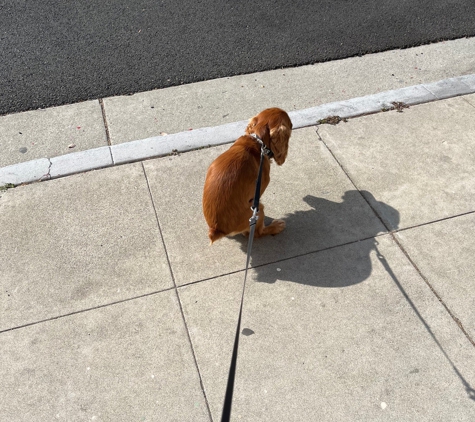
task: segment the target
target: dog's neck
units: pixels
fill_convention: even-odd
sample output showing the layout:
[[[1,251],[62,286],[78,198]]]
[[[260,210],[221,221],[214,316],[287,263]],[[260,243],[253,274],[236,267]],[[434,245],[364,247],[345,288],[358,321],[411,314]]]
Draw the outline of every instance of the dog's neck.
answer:
[[[251,133],[248,135],[255,139],[256,142],[261,145],[261,150],[268,158],[272,158],[273,157],[273,153],[271,149],[266,146],[262,140],[258,135],[254,133]]]

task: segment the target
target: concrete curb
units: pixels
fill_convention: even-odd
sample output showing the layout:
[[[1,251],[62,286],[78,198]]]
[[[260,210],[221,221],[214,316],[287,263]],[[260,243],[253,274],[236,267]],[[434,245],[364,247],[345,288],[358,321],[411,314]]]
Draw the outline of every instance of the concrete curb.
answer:
[[[43,158],[0,168],[0,186],[11,184],[16,185],[61,177],[86,171],[168,155],[175,152],[184,152],[205,147],[230,143],[243,134],[247,121],[239,121],[219,126],[203,128],[164,136],[158,136],[140,140],[73,153],[51,158]],[[410,106],[475,93],[475,74],[441,80],[437,82],[417,85],[338,102],[330,103],[289,113],[295,129],[320,124],[323,119],[332,116],[338,116],[342,119],[352,118],[394,108],[392,102],[399,102]]]

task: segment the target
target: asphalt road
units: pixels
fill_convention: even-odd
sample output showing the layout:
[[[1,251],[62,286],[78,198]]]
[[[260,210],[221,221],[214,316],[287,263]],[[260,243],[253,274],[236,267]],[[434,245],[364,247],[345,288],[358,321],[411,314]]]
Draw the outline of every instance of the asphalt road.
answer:
[[[260,1],[166,0],[77,0],[71,3],[60,0],[0,0],[0,114],[7,113],[159,88],[227,76],[326,61],[374,52],[475,35],[475,0],[264,0]]]

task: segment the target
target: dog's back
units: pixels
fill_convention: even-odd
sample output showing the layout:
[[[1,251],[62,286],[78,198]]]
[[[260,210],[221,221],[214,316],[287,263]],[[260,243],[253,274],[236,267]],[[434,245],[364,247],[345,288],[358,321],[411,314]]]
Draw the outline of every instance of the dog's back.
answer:
[[[247,228],[250,208],[254,193],[253,188],[258,170],[260,157],[260,151],[248,137],[242,136],[229,149],[214,160],[207,171],[203,195],[203,212],[209,227],[209,235],[211,243],[227,235],[243,231]]]

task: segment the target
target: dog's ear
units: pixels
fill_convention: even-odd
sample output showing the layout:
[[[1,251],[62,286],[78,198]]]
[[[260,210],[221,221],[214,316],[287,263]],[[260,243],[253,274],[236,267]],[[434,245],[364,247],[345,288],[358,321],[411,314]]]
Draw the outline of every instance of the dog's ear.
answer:
[[[270,147],[274,155],[274,159],[278,165],[282,165],[285,161],[287,156],[289,139],[291,135],[291,128],[284,124],[283,124],[270,130],[270,134],[271,142]]]
[[[249,134],[254,132],[255,126],[257,125],[258,121],[258,117],[256,116],[252,118],[251,118],[246,128],[245,133]]]
[[[263,121],[259,121],[258,116],[254,116],[249,122],[246,128],[245,132],[248,134],[254,133],[263,141],[266,146],[270,148],[270,131],[268,123],[264,123]]]

